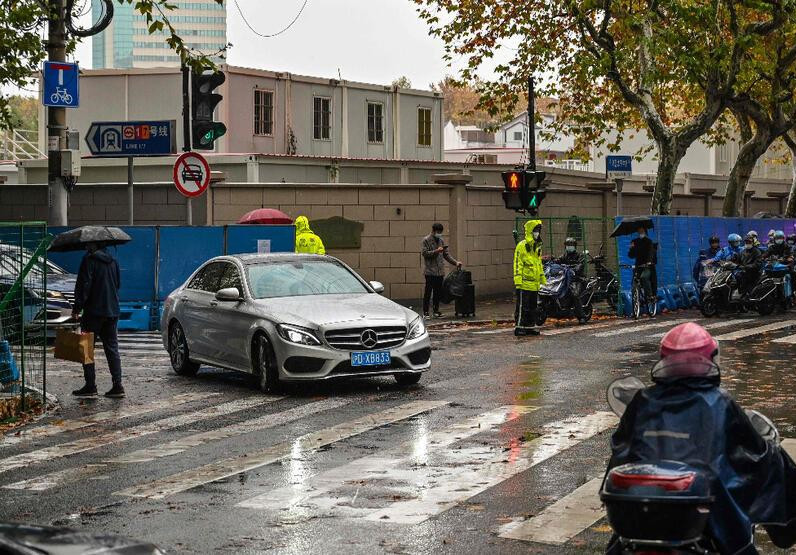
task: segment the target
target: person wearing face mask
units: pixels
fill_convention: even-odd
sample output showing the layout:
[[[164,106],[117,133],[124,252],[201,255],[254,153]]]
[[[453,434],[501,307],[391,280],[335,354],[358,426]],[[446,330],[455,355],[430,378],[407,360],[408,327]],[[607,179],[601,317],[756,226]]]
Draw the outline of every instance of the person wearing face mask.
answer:
[[[719,237],[716,235],[712,235],[709,239],[709,248],[701,250],[692,271],[692,275],[694,282],[698,284],[700,292],[704,284],[705,280],[702,276],[701,270],[703,265],[717,256],[721,250]]]
[[[796,234],[791,234],[787,236],[786,240],[786,244],[788,245],[792,252],[796,253]]]
[[[711,259],[706,260],[705,263],[709,264],[720,261],[732,259],[730,258],[736,254],[740,253],[743,249],[742,245],[742,238],[737,233],[731,233],[728,237],[728,246],[723,248]]]
[[[771,246],[771,245],[775,244],[775,239],[776,231],[772,228],[767,234],[767,246]]]
[[[461,269],[462,264],[453,258],[449,253],[442,236],[443,225],[437,222],[432,225],[432,233],[426,236],[422,241],[421,250],[424,266],[425,287],[423,301],[423,311],[424,317],[429,318],[429,307],[433,300],[433,313],[435,317],[442,317],[439,306],[442,293],[445,267],[445,261]]]
[[[546,279],[541,258],[542,243],[541,234],[542,221],[538,220],[530,220],[525,223],[525,239],[519,242],[515,249],[513,268],[514,283],[517,301],[515,311],[515,336],[536,335],[540,333],[536,328],[536,313],[538,301],[538,293],[540,286],[546,284]]]
[[[779,230],[775,232],[772,240],[769,244],[769,247],[763,255],[764,258],[775,258],[781,260],[783,263],[788,264],[792,261],[792,256],[793,254],[791,248],[787,245],[784,231]]]
[[[585,277],[585,260],[583,255],[577,251],[577,240],[572,237],[567,237],[565,241],[565,251],[562,256],[554,260],[553,262],[570,267],[574,273],[574,278],[569,286],[569,294],[575,315],[580,325],[587,322],[583,316],[583,312],[580,297]]]
[[[638,237],[631,241],[628,253],[628,257],[635,260],[636,271],[639,272],[640,279],[647,299],[656,299],[655,291],[657,282],[655,265],[657,260],[655,245],[647,235],[647,230],[640,226],[638,230]]]
[[[753,245],[759,250],[764,250],[765,246],[760,242],[757,231],[753,230],[752,230],[747,233],[746,237],[751,237],[753,240]]]
[[[746,296],[756,283],[760,276],[760,269],[762,258],[762,252],[754,244],[754,238],[748,233],[744,240],[744,246],[743,251],[732,256],[731,261],[737,264],[739,273],[737,277],[738,283],[738,290],[742,296]]]

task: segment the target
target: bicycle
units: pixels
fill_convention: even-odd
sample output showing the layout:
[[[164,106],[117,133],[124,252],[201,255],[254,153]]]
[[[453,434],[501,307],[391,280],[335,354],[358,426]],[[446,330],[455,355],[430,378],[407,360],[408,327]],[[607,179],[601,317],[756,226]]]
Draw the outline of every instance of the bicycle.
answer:
[[[652,318],[657,315],[657,296],[652,299],[647,299],[641,279],[641,270],[647,267],[652,267],[652,264],[648,263],[636,266],[627,264],[620,265],[620,268],[633,269],[633,276],[631,288],[631,308],[633,319],[637,320],[640,318],[642,305],[646,308],[648,315]]]
[[[67,105],[72,105],[73,97],[69,93],[66,88],[62,88],[56,87],[56,92],[52,93],[50,100],[54,103],[60,102]]]

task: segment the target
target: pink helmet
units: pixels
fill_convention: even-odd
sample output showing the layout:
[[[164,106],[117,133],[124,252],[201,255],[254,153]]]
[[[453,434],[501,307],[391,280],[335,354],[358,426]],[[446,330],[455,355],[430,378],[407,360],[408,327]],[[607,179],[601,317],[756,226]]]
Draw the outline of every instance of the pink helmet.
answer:
[[[665,334],[660,345],[660,353],[661,359],[653,369],[653,378],[717,375],[719,360],[719,344],[703,327],[693,322],[689,322],[675,327]]]

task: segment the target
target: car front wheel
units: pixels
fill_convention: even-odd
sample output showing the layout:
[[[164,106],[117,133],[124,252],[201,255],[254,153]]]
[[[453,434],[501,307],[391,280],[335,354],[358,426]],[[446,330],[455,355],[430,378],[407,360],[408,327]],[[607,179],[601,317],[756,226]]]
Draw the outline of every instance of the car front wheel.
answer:
[[[178,322],[174,322],[171,326],[169,335],[168,350],[172,367],[178,375],[187,376],[194,376],[198,371],[200,365],[190,360],[189,353],[184,331]]]
[[[254,351],[253,361],[254,365],[254,373],[257,378],[260,390],[265,393],[274,393],[279,391],[281,385],[278,374],[275,357],[270,343],[268,339],[264,334],[260,333],[255,338],[253,343]]]

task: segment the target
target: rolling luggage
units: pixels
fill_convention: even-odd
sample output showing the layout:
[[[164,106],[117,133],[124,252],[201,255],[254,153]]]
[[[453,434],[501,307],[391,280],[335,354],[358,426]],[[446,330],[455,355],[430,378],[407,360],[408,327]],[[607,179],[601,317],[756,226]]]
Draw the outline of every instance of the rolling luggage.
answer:
[[[464,316],[475,316],[475,285],[469,283],[463,286],[463,295],[455,299],[455,317]]]

